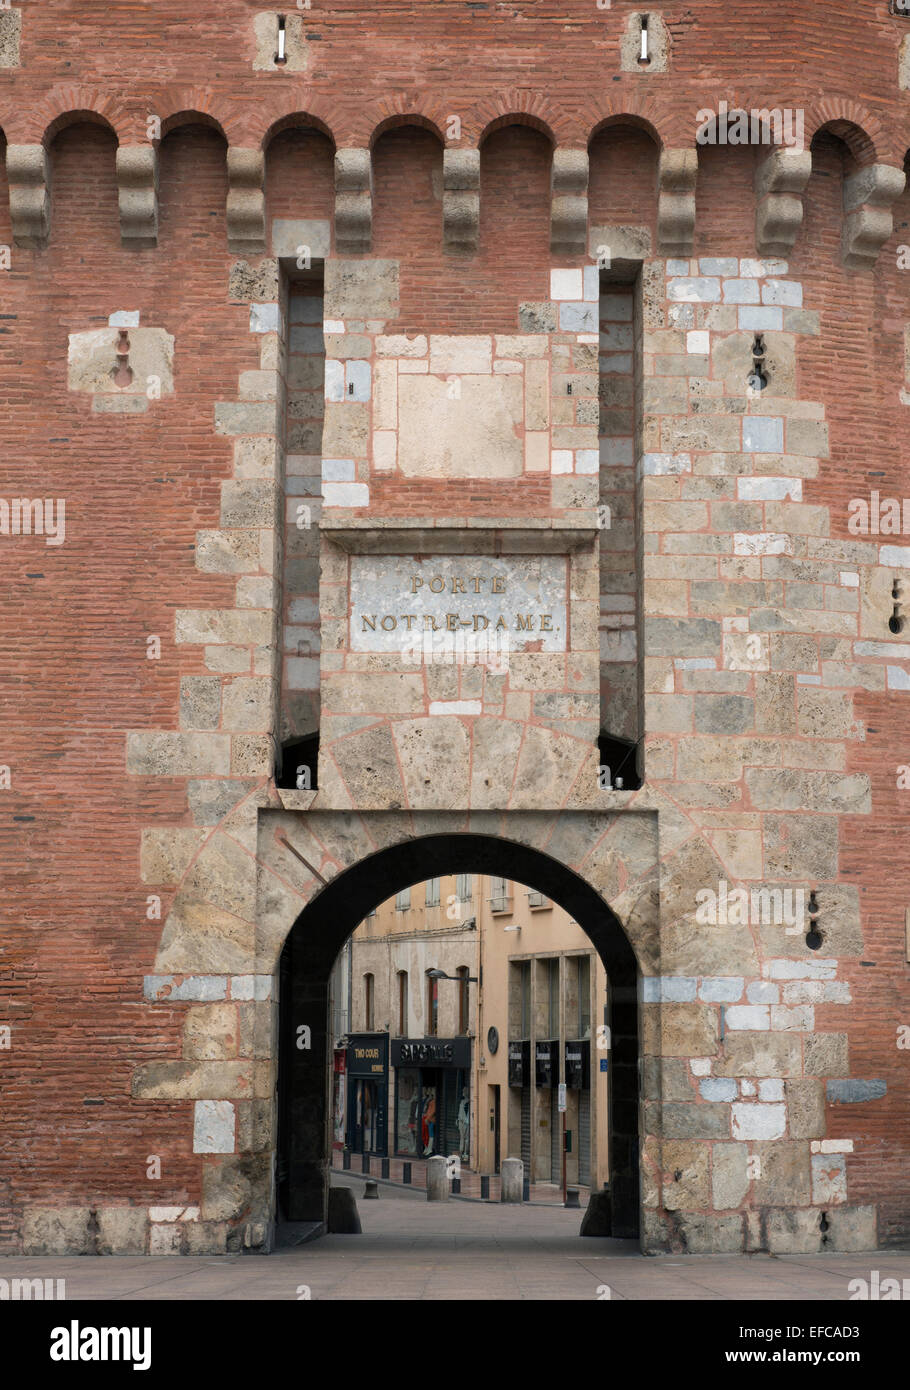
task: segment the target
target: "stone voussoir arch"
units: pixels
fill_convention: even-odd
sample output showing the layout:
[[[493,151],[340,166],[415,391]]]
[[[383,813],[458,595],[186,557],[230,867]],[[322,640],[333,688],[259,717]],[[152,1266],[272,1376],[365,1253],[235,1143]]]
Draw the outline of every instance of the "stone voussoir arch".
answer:
[[[606,131],[631,127],[645,132],[656,145],[658,153],[665,148],[676,147],[679,142],[678,122],[660,113],[655,103],[646,100],[636,101],[628,98],[611,103],[604,103],[598,107],[588,130],[586,141],[588,149],[596,137]]]
[[[808,109],[805,114],[806,146],[810,146],[816,136],[827,131],[841,139],[847,146],[860,168],[882,161],[900,163],[899,139],[892,140],[877,116],[848,98],[831,96],[823,99]]]
[[[582,137],[572,121],[565,114],[555,110],[543,95],[522,91],[511,91],[480,103],[469,112],[465,124],[477,131],[476,145],[480,148],[496,130],[513,125],[525,125],[544,135],[553,147],[578,143]]]
[[[447,115],[437,107],[428,108],[418,102],[384,103],[382,113],[376,112],[377,120],[370,133],[368,143],[372,150],[380,138],[389,131],[409,126],[428,131],[443,145],[447,144],[445,131]]]
[[[267,155],[269,148],[276,137],[290,130],[306,130],[318,132],[328,138],[336,148],[341,142],[336,127],[330,119],[331,113],[323,109],[321,102],[309,102],[305,108],[296,106],[277,116],[270,112],[272,119],[261,135],[254,141]]]

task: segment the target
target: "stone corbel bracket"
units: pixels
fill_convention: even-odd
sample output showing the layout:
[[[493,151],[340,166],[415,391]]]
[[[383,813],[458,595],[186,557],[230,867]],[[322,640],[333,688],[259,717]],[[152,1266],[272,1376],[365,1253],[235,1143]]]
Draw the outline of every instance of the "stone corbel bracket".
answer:
[[[585,255],[587,242],[589,161],[587,151],[578,149],[553,149],[551,184],[551,251],[569,255]]]
[[[157,246],[158,226],[158,153],[155,145],[148,144],[120,146],[116,154],[116,167],[121,237],[123,245],[141,248]]]
[[[812,161],[810,151],[786,148],[774,151],[757,166],[755,175],[756,211],[756,245],[759,255],[766,257],[786,257],[792,249],[804,215],[802,196],[811,173]]]
[[[230,252],[258,254],[266,251],[266,229],[264,185],[265,157],[262,150],[243,147],[228,147],[227,162],[229,186],[226,205],[228,244]]]
[[[893,219],[890,207],[905,189],[906,177],[902,170],[890,165],[874,164],[862,169],[844,181],[843,194],[845,217],[842,235],[842,261],[849,268],[873,268],[881,249],[893,232]]]
[[[340,254],[367,252],[371,249],[372,235],[372,163],[370,149],[350,147],[335,151],[335,249]]]
[[[695,190],[698,162],[697,150],[693,148],[681,149],[664,149],[660,154],[658,170],[658,217],[657,221],[659,254],[674,257],[688,256],[691,252],[694,235],[696,212]]]
[[[445,149],[443,155],[443,223],[444,245],[447,250],[476,250],[478,245],[480,201],[480,151],[472,149]]]
[[[26,248],[41,249],[46,246],[50,227],[50,196],[49,165],[46,152],[42,145],[11,145],[7,147],[6,164],[9,187],[10,214],[15,245]]]

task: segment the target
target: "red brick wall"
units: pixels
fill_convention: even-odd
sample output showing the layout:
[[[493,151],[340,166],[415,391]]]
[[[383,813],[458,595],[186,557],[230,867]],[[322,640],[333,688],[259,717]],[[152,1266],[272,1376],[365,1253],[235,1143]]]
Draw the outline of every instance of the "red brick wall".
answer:
[[[161,923],[148,920],[137,855],[143,825],[189,823],[183,781],[125,775],[125,730],[177,727],[179,676],[202,672],[200,648],[173,646],[174,609],[230,605],[234,583],[194,567],[195,531],[218,525],[219,483],[231,473],[231,442],[212,433],[214,402],[235,397],[238,372],[259,367],[246,305],[228,302],[224,139],[199,125],[177,129],[162,142],[159,247],[141,252],[120,246],[112,132],[84,123],[60,131],[52,145],[53,224],[46,251],[12,250],[12,269],[0,275],[0,496],[65,496],[68,539],[57,549],[34,537],[0,544],[0,762],[11,766],[13,788],[0,794],[0,854],[5,880],[0,1020],[13,1023],[13,1050],[0,1055],[3,1089],[0,1159],[12,1202],[197,1201],[198,1161],[189,1153],[191,1103],[131,1102],[130,1075],[141,1060],[180,1054],[180,1010],[147,1008],[139,987],[154,958]],[[803,103],[820,117],[853,109],[877,144],[877,159],[900,164],[910,139],[910,110],[896,86],[897,42],[910,26],[888,18],[885,3],[732,5],[715,0],[663,7],[674,45],[670,75],[619,75],[617,40],[632,5],[618,0],[604,13],[587,0],[548,0],[480,11],[456,1],[349,0],[311,12],[311,67],[305,77],[251,72],[251,18],[262,7],[235,0],[189,12],[183,0],[102,8],[63,0],[23,8],[22,68],[0,73],[0,123],[9,142],[34,143],[61,112],[105,111],[123,141],[142,140],[147,113],[211,109],[234,144],[256,145],[273,122],[293,110],[317,112],[343,143],[366,143],[378,122],[396,111],[426,110],[442,129],[449,113],[462,114],[469,143],[500,114],[532,110],[565,142],[581,144],[609,110],[644,110],[669,145],[691,144],[696,110],[725,96],[758,105]],[[899,403],[910,272],[897,270],[896,245],[909,238],[910,194],[895,207],[897,229],[872,275],[839,266],[841,145],[822,137],[791,269],[822,316],[821,337],[801,340],[799,396],[826,402],[833,451],[805,498],[831,507],[832,534],[846,537],[846,500],[875,486],[896,497],[909,493],[910,410]],[[908,1057],[895,1048],[896,1024],[910,1022],[902,915],[910,897],[907,794],[896,789],[896,763],[910,760],[910,698],[859,693],[856,706],[868,738],[850,748],[850,768],[872,777],[874,814],[842,822],[842,877],[860,883],[866,961],[852,968],[851,1074],[888,1079],[885,1099],[829,1113],[829,1134],[861,1137],[850,1163],[851,1201],[880,1200],[890,1230],[906,1229],[910,1203]],[[497,130],[483,146],[480,253],[468,259],[443,252],[437,189],[442,149],[428,130],[391,130],[375,148],[375,254],[402,260],[401,330],[515,331],[518,302],[549,297],[549,145],[529,126]],[[176,393],[135,418],[92,414],[90,397],[67,392],[66,335],[104,324],[121,307],[176,335]],[[749,254],[754,240],[751,150],[701,151],[696,254]],[[591,221],[654,223],[655,155],[645,135],[608,132],[592,146]],[[331,217],[332,173],[328,138],[281,134],[269,150],[268,216]],[[518,489],[490,484],[403,486],[378,479],[372,502],[388,512],[515,511]],[[0,242],[12,243],[5,176],[0,163]],[[520,505],[530,513],[546,501],[535,480],[522,484]],[[162,1182],[145,1180],[146,1155],[163,1155]],[[819,1008],[818,1028],[842,1028],[842,1011]],[[162,636],[161,661],[146,660],[145,637]]]

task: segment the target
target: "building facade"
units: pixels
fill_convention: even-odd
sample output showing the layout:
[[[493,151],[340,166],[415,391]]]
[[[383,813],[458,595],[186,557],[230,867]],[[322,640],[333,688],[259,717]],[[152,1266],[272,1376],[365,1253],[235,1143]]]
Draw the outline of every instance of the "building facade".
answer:
[[[281,1220],[323,1220],[333,1135],[331,972],[340,949],[373,907],[436,874],[500,875],[554,899],[590,940],[607,976],[609,1174],[614,1231],[650,1252],[848,1250],[900,1243],[910,1234],[908,995],[910,656],[906,627],[910,555],[903,519],[910,441],[909,20],[885,0],[740,5],[524,0],[498,7],[346,0],[278,13],[227,0],[207,15],[170,0],[123,12],[64,3],[0,8],[1,550],[5,584],[0,846],[8,914],[0,960],[0,1244],[10,1251],[216,1252],[271,1249]],[[533,1065],[531,1161],[546,1164],[544,1075],[554,1076],[546,945],[514,954],[499,1052],[534,1043],[515,1087],[500,1070],[500,1126],[510,1125]],[[574,927],[559,946],[560,1028],[570,1019]],[[414,1146],[432,1099],[417,1056]],[[440,1027],[456,1038],[453,984],[439,981]],[[377,1129],[376,1096],[360,1086],[360,1127]],[[475,1133],[489,1135],[489,1097],[475,1086]],[[476,973],[460,942],[437,960]]]
[[[354,1006],[335,1054],[347,1060],[334,1074],[348,1073],[346,1145],[354,1152],[409,1158],[444,1154],[484,1174],[499,1173],[502,1157],[521,1157],[530,1182],[561,1184],[564,1145],[567,1183],[601,1186],[608,1181],[607,1110],[609,1053],[605,971],[585,932],[549,897],[501,876],[459,874],[417,883],[377,907],[356,930],[332,972],[333,994],[342,994],[349,973]],[[566,1086],[565,1137],[558,1091]]]

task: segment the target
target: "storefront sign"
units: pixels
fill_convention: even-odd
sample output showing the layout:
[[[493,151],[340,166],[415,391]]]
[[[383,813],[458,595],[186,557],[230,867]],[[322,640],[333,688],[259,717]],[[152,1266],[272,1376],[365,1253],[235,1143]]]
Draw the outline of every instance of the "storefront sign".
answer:
[[[384,1077],[388,1068],[388,1048],[389,1040],[387,1034],[373,1035],[350,1035],[347,1053],[347,1072],[355,1076]]]
[[[551,1040],[537,1042],[535,1046],[535,1060],[536,1086],[542,1088],[551,1088],[558,1082],[558,1041]]]
[[[580,1040],[578,1041],[566,1041],[564,1051],[566,1084],[572,1089],[579,1090],[590,1086],[590,1040]]]
[[[452,1039],[427,1038],[418,1040],[404,1039],[394,1039],[391,1043],[391,1066],[396,1067],[449,1067],[467,1069],[471,1064],[471,1039],[466,1036]]]

